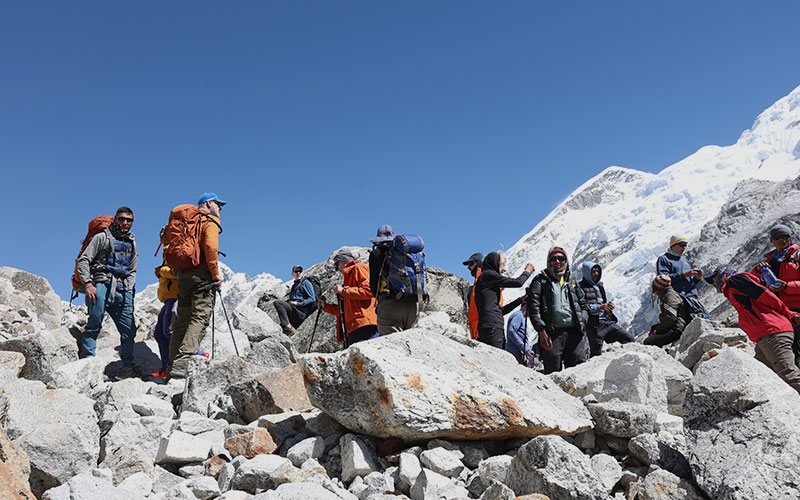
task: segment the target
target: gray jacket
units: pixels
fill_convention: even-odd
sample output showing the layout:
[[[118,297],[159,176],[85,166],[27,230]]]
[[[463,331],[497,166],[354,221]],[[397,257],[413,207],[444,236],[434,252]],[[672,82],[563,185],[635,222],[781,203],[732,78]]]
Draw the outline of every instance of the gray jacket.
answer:
[[[94,236],[89,244],[79,258],[77,265],[78,278],[84,283],[91,280],[94,284],[112,281],[113,276],[108,270],[106,266],[106,259],[111,249],[111,237],[109,229],[105,229]],[[134,240],[134,233],[129,233],[130,240],[133,245],[133,253],[131,257],[130,268],[130,274],[123,282],[126,289],[132,292],[135,286],[138,260],[138,248]],[[80,292],[84,292],[82,286]]]

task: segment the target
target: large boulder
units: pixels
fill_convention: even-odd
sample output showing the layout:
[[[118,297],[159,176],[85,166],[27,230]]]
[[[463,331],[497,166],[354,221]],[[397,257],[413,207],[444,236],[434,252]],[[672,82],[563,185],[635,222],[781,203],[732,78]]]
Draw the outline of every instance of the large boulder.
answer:
[[[0,429],[0,498],[16,499],[17,498],[33,498],[29,483],[30,469],[30,463],[27,455],[24,450],[12,443],[1,427]]]
[[[496,439],[512,437],[531,437],[544,434],[573,434],[589,429],[592,425],[588,412],[578,399],[566,394],[547,378],[518,364],[508,352],[465,339],[459,342],[428,331],[414,329],[359,343],[337,354],[302,356],[300,362],[307,390],[312,403],[351,430],[379,437],[392,437],[410,441],[436,438],[467,439]]]
[[[22,353],[25,357],[25,363],[19,375],[24,378],[41,381],[47,383],[51,381],[56,370],[63,365],[78,360],[78,349],[76,341],[71,335],[66,327],[51,329],[10,338],[0,341],[0,351],[12,351]]]
[[[238,418],[238,414],[230,395],[230,388],[237,383],[251,378],[265,370],[250,364],[240,358],[235,357],[224,360],[212,360],[207,363],[203,357],[197,357],[190,362],[187,379],[182,401],[181,411],[191,411],[207,417],[212,417],[217,415],[232,419]]]
[[[36,495],[40,495],[49,488],[60,485],[73,476],[95,466],[98,461],[100,433],[93,407],[93,401],[70,390],[61,389],[49,390],[40,382],[21,379],[4,388],[0,395],[0,424],[10,438],[28,454],[31,466],[30,487]]]
[[[725,328],[716,322],[702,318],[695,318],[685,328],[677,345],[675,359],[688,368],[692,370],[706,352],[726,346],[731,346],[739,344],[749,344],[750,342],[745,332],[738,328]]]
[[[303,382],[302,374],[296,363],[286,367],[267,371],[253,378],[238,383],[232,386],[229,391],[234,405],[241,417],[248,422],[256,420],[262,415],[280,413],[291,411],[305,412],[313,409],[306,392]]]
[[[661,411],[667,411],[674,415],[681,415],[687,386],[692,376],[692,372],[666,353],[661,348],[634,343],[620,345],[612,345],[602,354],[574,367],[550,374],[550,377],[568,393],[577,397],[592,396],[598,401],[604,402],[616,399],[629,402],[647,404]]]
[[[797,498],[800,481],[800,395],[784,382],[769,368],[738,349],[724,348],[697,366],[684,409],[684,421],[688,458],[697,483],[711,497],[717,499],[775,498]]]
[[[32,333],[39,330],[52,330],[60,327],[63,310],[60,299],[46,279],[18,269],[9,267],[0,267],[0,304],[6,306],[0,310],[0,324],[4,324],[4,330],[13,335],[17,334]]]

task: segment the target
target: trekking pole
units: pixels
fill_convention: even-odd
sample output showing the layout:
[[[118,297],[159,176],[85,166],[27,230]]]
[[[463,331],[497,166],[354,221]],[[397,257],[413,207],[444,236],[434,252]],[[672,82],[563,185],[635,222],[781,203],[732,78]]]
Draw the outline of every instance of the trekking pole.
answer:
[[[310,341],[308,346],[307,353],[310,353],[318,323],[320,315],[322,311],[322,309],[318,309],[314,324]]]
[[[221,290],[218,286],[216,289],[220,297],[220,301],[228,324],[232,339],[235,351],[237,356],[241,356],[239,354],[238,348],[236,345],[234,334],[231,325],[226,309],[223,298],[221,292]]]
[[[215,314],[213,308],[212,310],[212,317],[211,321],[212,329],[212,344],[211,359],[214,359],[215,347]]]

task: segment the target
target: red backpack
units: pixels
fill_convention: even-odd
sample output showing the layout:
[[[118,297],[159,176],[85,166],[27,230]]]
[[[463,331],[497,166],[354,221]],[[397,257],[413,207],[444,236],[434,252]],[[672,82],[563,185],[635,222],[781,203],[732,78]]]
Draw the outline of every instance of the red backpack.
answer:
[[[73,291],[70,298],[70,302],[78,296],[79,290],[83,287],[83,283],[78,276],[77,265],[80,257],[95,235],[109,227],[114,221],[114,216],[106,215],[101,215],[91,220],[88,225],[88,230],[86,236],[82,241],[82,245],[77,257],[76,256],[74,271],[72,277],[72,285]]]
[[[219,226],[213,218],[201,211],[196,205],[184,204],[176,207],[171,211],[165,233],[164,242],[164,254],[167,264],[176,272],[184,271],[200,267],[202,255],[199,240],[203,220],[209,220]]]

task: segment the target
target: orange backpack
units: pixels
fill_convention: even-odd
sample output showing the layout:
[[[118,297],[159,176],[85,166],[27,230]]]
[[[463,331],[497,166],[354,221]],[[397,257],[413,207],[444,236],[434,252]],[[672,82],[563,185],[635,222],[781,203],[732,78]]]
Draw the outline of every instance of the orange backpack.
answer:
[[[114,216],[106,215],[101,215],[91,220],[88,225],[88,230],[86,236],[82,241],[82,245],[77,257],[76,256],[74,271],[72,277],[72,285],[73,291],[70,298],[70,302],[75,299],[83,286],[83,282],[79,279],[77,270],[78,264],[78,260],[95,235],[109,227],[114,221]]]
[[[196,205],[184,204],[176,207],[171,211],[166,229],[164,241],[164,254],[167,264],[176,272],[186,271],[200,267],[202,254],[199,242],[200,232],[203,220],[209,220],[217,224],[213,219],[200,210]]]

